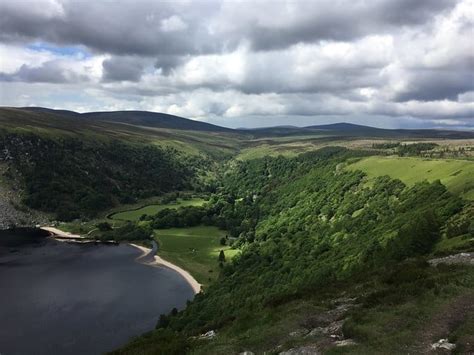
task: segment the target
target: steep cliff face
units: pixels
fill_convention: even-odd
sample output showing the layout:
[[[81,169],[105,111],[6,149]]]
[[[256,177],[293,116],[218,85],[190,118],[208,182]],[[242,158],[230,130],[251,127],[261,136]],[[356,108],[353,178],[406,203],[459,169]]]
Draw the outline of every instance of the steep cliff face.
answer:
[[[29,227],[48,222],[48,216],[43,213],[29,209],[20,202],[21,198],[21,191],[19,186],[15,186],[15,180],[9,180],[9,183],[5,178],[5,174],[7,174],[8,168],[7,163],[0,161],[0,230],[15,227]]]

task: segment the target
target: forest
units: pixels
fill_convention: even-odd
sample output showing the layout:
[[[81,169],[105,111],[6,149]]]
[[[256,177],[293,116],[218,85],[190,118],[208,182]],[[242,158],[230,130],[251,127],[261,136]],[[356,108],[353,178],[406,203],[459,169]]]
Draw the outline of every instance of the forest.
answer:
[[[465,213],[466,202],[449,192],[439,181],[418,183],[409,187],[402,182],[385,176],[377,178],[371,186],[367,186],[364,172],[342,170],[345,161],[366,157],[370,153],[339,148],[327,148],[293,158],[271,157],[239,163],[226,173],[219,190],[205,206],[161,211],[156,215],[143,217],[155,227],[187,226],[201,224],[213,224],[226,229],[236,240],[243,252],[223,268],[220,278],[203,294],[197,295],[184,311],[171,314],[158,323],[158,330],[133,342],[120,351],[124,353],[147,352],[180,353],[185,349],[204,353],[215,348],[207,344],[189,341],[190,337],[214,330],[228,334],[230,344],[238,338],[239,329],[248,329],[250,339],[258,338],[258,331],[252,332],[252,328],[271,318],[272,313],[289,303],[310,298],[315,294],[370,275],[375,279],[391,274],[390,290],[376,290],[364,296],[367,307],[386,302],[390,292],[391,302],[401,303],[420,292],[431,291],[437,287],[433,279],[421,277],[429,272],[423,265],[423,258],[431,253],[447,227],[450,237],[473,235],[473,223],[456,224],[459,228],[448,227],[454,219]],[[405,277],[389,271],[402,267]],[[253,343],[248,339],[236,341],[236,345]],[[230,347],[234,352],[240,349]]]
[[[84,140],[67,137],[46,137],[38,135],[9,133],[0,136],[0,146],[4,146],[1,159],[10,164],[6,176],[11,181],[20,180],[23,191],[23,202],[29,207],[53,214],[59,220],[67,221],[82,217],[89,218],[95,217],[99,212],[118,204],[130,203],[142,198],[159,195],[165,192],[195,188],[198,180],[198,170],[206,167],[209,163],[205,158],[185,155],[171,148],[160,148],[155,146],[136,144],[115,140],[106,141]]]

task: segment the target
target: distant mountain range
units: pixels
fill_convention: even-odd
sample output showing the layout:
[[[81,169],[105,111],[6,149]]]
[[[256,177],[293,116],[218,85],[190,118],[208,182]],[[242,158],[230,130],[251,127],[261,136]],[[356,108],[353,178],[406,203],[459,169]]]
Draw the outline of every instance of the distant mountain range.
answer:
[[[232,129],[168,114],[145,111],[112,111],[81,113],[65,110],[57,110],[40,107],[9,108],[3,107],[0,111],[0,117],[14,109],[17,115],[22,112],[39,114],[44,113],[49,117],[54,116],[71,119],[75,121],[83,119],[92,122],[107,122],[146,127],[180,130],[227,133],[248,134],[258,137],[285,136],[312,135],[322,135],[352,137],[377,137],[394,138],[398,137],[417,138],[474,138],[474,131],[463,131],[428,129],[385,129],[348,123],[338,123],[322,125],[315,125],[304,127],[297,127],[288,125],[271,127],[248,129],[243,128]]]

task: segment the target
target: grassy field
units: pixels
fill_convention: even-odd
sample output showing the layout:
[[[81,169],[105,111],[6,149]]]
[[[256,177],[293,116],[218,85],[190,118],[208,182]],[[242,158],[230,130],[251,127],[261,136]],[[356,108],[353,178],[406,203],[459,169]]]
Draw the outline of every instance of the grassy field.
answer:
[[[192,198],[188,200],[179,199],[175,202],[164,204],[151,204],[137,209],[133,209],[116,213],[109,216],[109,218],[117,220],[124,220],[137,221],[144,214],[151,215],[155,214],[159,211],[168,208],[176,208],[190,206],[199,206],[203,205],[206,201],[200,198]]]
[[[211,226],[200,226],[196,227],[163,229],[155,230],[155,237],[159,244],[159,250],[158,255],[190,272],[201,284],[206,285],[217,278],[219,271],[218,257],[220,250],[224,250],[227,261],[237,254],[239,250],[234,250],[220,244],[220,239],[226,235],[226,232]]]
[[[346,167],[351,170],[362,170],[371,178],[383,175],[389,175],[390,177],[399,179],[408,185],[412,185],[417,182],[425,180],[430,181],[440,180],[450,191],[463,197],[469,200],[474,200],[474,162],[465,160],[453,160],[429,159],[401,157],[386,157],[372,156],[374,157],[365,158]]]

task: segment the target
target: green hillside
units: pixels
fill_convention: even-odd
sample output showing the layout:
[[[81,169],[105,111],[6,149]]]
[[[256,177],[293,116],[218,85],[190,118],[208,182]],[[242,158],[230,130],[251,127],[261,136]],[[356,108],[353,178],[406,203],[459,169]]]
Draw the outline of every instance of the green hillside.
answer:
[[[241,253],[231,264],[225,266],[218,280],[181,312],[158,325],[158,329],[134,341],[115,353],[120,354],[235,354],[245,351],[276,353],[293,348],[306,347],[325,353],[395,354],[406,351],[415,353],[442,337],[455,339],[458,349],[470,349],[473,309],[453,315],[453,323],[438,315],[457,309],[474,300],[474,270],[470,265],[433,268],[426,262],[445,240],[463,239],[465,243],[460,251],[474,250],[472,224],[464,217],[471,215],[468,205],[438,182],[421,182],[410,186],[388,177],[378,177],[368,186],[363,172],[340,169],[341,164],[370,154],[338,148],[328,148],[289,159],[281,157],[242,161],[229,169],[222,183],[221,192],[212,198],[202,219],[210,223],[224,222],[231,234],[237,235]],[[198,335],[214,330],[218,336],[211,340],[201,340]],[[338,339],[351,339],[351,346],[338,348]],[[397,324],[403,324],[403,332]]]
[[[470,200],[474,200],[474,162],[465,160],[440,160],[405,157],[381,157],[375,156],[362,159],[346,167],[351,170],[360,170],[366,173],[372,180],[378,176],[387,175],[393,178],[401,180],[408,185],[412,185],[423,180],[432,181],[439,180],[452,192]]]
[[[71,112],[1,108],[0,113],[0,161],[2,186],[20,197],[13,208],[22,209],[25,205],[63,221],[73,220],[67,229],[106,241],[149,243],[153,235],[160,244],[160,255],[186,269],[206,286],[184,310],[157,317],[157,329],[139,337],[114,353],[120,354],[237,354],[244,352],[277,354],[287,350],[325,353],[394,354],[423,352],[440,339],[449,339],[460,353],[473,352],[474,314],[474,268],[469,262],[429,264],[432,259],[463,252],[474,252],[473,178],[472,143],[470,139],[429,142],[417,146],[406,142],[405,132],[381,132],[391,138],[367,137],[374,130],[346,124],[306,129],[262,130],[259,134],[276,134],[268,137],[245,131],[188,130],[184,127],[164,128],[154,124],[146,114],[128,118],[121,112],[118,119],[87,118]],[[167,203],[176,197],[206,196],[206,203],[199,199]],[[467,160],[427,159],[428,154],[441,154],[445,157],[461,157]],[[395,148],[411,157],[391,157]],[[212,330],[217,336],[204,340],[201,335]],[[225,250],[226,261],[219,260],[220,250]],[[113,220],[104,217],[118,211]]]

